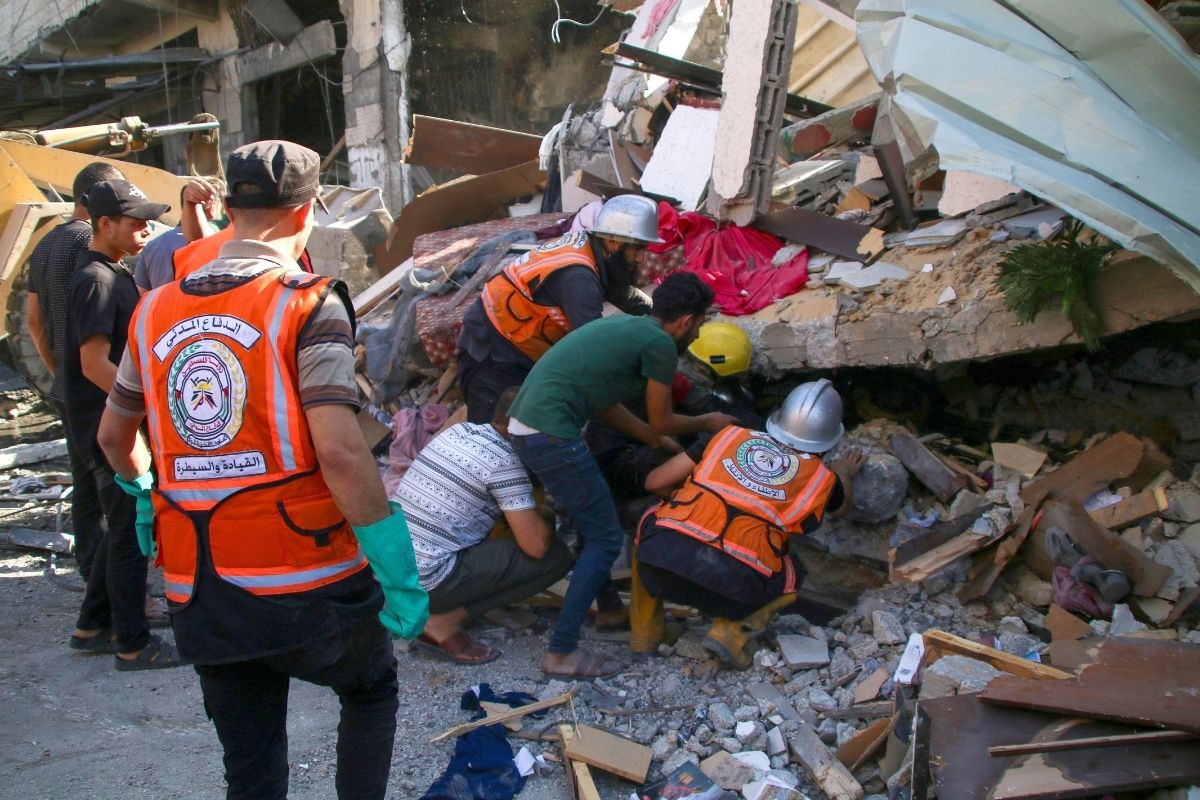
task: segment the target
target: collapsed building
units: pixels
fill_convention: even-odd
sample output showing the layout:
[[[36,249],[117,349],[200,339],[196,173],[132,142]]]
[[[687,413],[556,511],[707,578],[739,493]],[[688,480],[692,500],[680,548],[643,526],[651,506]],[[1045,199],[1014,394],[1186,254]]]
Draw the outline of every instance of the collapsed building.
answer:
[[[344,124],[329,127],[323,152],[344,151],[346,184],[380,189],[371,235],[334,243],[324,259],[357,289],[364,430],[382,457],[417,444],[394,435],[393,420],[441,403],[450,424],[458,407],[453,360],[461,318],[485,281],[530,245],[573,228],[604,198],[635,191],[660,201],[660,236],[642,264],[644,286],[674,269],[693,270],[716,288],[723,317],[748,330],[755,345],[754,385],[765,408],[810,374],[831,374],[845,395],[852,423],[846,444],[868,450],[852,514],[796,542],[810,575],[800,603],[756,654],[753,675],[711,675],[694,615],[675,608],[681,627],[651,682],[633,672],[577,690],[580,719],[642,749],[587,755],[562,731],[534,740],[551,758],[561,745],[567,783],[582,797],[600,796],[586,764],[635,782],[698,771],[722,789],[747,797],[1060,797],[1186,785],[1198,781],[1195,701],[1200,588],[1199,353],[1195,341],[1200,282],[1200,208],[1186,194],[1200,173],[1196,3],[1112,0],[1099,15],[1091,2],[879,0],[737,3],[697,0],[563,4],[559,14],[464,4],[340,3],[344,25],[327,24],[316,4],[292,3],[294,22],[273,3],[157,3],[106,0],[44,30],[14,18],[12,92],[35,92],[23,121],[60,125],[141,100],[136,92],[198,82],[188,101],[222,119],[225,147],[286,130],[283,111],[251,85],[300,67],[322,76],[318,93],[340,84]],[[129,89],[90,87],[86,108],[40,119],[49,92],[77,92],[79,60],[45,56],[118,20],[131,20],[121,56],[79,52],[117,77],[142,64]],[[540,61],[513,29],[517,21],[541,37],[552,25],[565,44]],[[1135,690],[1158,663],[1153,691],[1179,692],[1176,702],[1156,705]],[[571,686],[550,685],[540,699],[565,703]],[[595,25],[572,37],[561,13]],[[204,53],[166,53],[168,28],[179,46]],[[361,207],[358,193],[338,189],[346,206]],[[340,51],[340,71],[318,70]]]

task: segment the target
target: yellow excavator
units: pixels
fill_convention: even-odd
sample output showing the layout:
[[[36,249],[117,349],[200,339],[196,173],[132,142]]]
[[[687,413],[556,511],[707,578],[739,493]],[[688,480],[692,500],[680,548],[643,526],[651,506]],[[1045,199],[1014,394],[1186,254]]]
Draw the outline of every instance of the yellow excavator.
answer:
[[[159,126],[146,125],[139,117],[126,117],[117,122],[42,131],[0,131],[0,308],[7,308],[5,333],[14,366],[30,386],[45,397],[51,381],[26,327],[25,302],[28,259],[41,238],[73,212],[73,199],[70,195],[74,178],[83,167],[97,161],[110,161],[154,201],[171,205],[171,210],[161,220],[171,226],[179,221],[180,194],[187,178],[154,168],[119,159],[172,135],[188,135],[186,150],[189,176],[218,176],[221,171],[218,121],[211,114],[199,114],[187,123]]]

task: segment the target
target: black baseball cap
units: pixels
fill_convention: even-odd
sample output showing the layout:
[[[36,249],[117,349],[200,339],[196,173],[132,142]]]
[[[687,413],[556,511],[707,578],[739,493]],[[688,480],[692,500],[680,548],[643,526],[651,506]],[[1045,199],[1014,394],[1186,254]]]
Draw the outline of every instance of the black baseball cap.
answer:
[[[126,216],[141,220],[155,220],[171,209],[169,205],[152,202],[135,184],[123,179],[114,179],[95,183],[82,198],[91,218]]]
[[[226,179],[228,187],[227,208],[275,208],[299,206],[311,199],[318,198],[320,158],[316,152],[296,143],[280,140],[264,140],[246,145],[231,152],[226,164]]]

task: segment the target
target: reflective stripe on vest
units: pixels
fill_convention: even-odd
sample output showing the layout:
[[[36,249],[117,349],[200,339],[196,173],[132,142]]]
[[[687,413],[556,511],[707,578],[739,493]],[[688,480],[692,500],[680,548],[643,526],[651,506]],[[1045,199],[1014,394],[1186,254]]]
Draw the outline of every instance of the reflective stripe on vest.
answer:
[[[361,552],[356,557],[321,566],[298,571],[262,572],[252,570],[220,569],[221,576],[233,584],[249,589],[285,589],[292,591],[305,584],[318,584],[325,579],[338,576],[347,571],[360,568],[367,563]]]
[[[783,569],[782,555],[788,535],[801,532],[805,519],[821,516],[836,477],[817,457],[791,450],[769,438],[766,434],[732,426],[719,433],[706,449],[698,466],[680,488],[655,513],[656,523],[718,548],[766,576]]]
[[[521,256],[485,284],[480,298],[485,312],[496,331],[534,362],[556,342],[572,330],[571,323],[561,308],[537,303],[532,296],[554,272],[572,266],[586,266],[600,277],[588,235],[578,231],[549,242]]]

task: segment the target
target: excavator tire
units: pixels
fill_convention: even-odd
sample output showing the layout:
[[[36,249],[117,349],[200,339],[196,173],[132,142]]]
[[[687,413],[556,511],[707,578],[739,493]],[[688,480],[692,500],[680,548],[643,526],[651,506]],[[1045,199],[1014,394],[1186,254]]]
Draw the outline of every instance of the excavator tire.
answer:
[[[6,328],[7,335],[6,340],[11,358],[11,366],[22,376],[29,387],[37,392],[44,400],[48,400],[52,379],[37,351],[26,325],[25,303],[27,288],[27,265],[16,275],[7,299]]]

